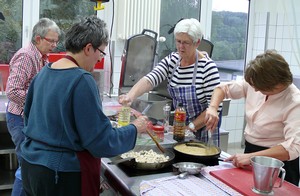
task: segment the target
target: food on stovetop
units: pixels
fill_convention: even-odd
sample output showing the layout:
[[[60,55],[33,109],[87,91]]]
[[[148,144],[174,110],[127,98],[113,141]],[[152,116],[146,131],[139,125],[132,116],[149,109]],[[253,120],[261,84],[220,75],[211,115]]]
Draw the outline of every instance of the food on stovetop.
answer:
[[[127,158],[131,157],[135,158],[135,161],[141,163],[161,163],[166,162],[169,160],[169,156],[164,156],[166,155],[156,153],[156,152],[151,149],[152,150],[142,150],[137,152],[135,151],[130,151],[121,155],[122,158]]]
[[[198,156],[205,156],[218,154],[219,151],[218,150],[216,147],[210,147],[210,150],[208,151],[206,146],[204,144],[196,143],[190,143],[190,145],[188,145],[185,143],[181,144],[178,144],[173,148],[179,152],[186,154]]]

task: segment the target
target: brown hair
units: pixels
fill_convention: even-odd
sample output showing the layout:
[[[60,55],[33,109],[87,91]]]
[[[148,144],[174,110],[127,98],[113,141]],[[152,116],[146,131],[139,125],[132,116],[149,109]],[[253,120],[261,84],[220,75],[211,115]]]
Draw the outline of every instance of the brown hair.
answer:
[[[273,90],[278,84],[289,85],[293,82],[293,77],[288,64],[283,57],[274,50],[268,50],[261,54],[257,55],[255,59],[250,61],[246,68],[244,77],[247,82],[258,90],[266,91]]]

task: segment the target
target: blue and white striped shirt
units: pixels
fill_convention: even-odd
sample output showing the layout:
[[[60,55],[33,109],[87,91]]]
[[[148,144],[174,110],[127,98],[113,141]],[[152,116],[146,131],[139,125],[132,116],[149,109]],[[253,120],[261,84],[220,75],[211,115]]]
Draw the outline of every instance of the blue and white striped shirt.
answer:
[[[150,73],[145,76],[150,82],[154,86],[156,86],[162,82],[163,80],[168,79],[168,83],[171,87],[178,86],[183,86],[192,85],[192,81],[194,68],[194,64],[184,67],[179,67],[181,66],[176,67],[177,61],[181,58],[177,52],[173,52],[160,61]],[[199,100],[201,104],[205,104],[209,105],[211,98],[212,93],[214,89],[220,82],[220,78],[217,66],[212,59],[209,58],[208,55],[204,54],[204,58],[198,59],[197,75],[195,83],[198,100]],[[172,78],[171,78],[174,67],[176,69]],[[220,112],[222,108],[221,104],[217,112]]]

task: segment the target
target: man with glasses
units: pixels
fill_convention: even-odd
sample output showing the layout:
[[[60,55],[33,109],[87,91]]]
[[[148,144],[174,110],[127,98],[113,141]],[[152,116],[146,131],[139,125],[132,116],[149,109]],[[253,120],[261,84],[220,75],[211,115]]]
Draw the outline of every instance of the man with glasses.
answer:
[[[30,84],[33,78],[42,68],[48,61],[47,58],[47,54],[51,52],[57,45],[61,31],[55,22],[47,18],[41,18],[33,29],[31,42],[25,47],[18,50],[12,58],[9,64],[10,68],[10,72],[7,83],[6,92],[9,101],[6,110],[6,117],[8,130],[16,147],[16,152],[19,163],[20,163],[21,157],[20,145],[24,138],[22,131],[24,125],[23,112],[26,95]],[[12,196],[25,195],[22,186],[20,166],[16,172],[16,176],[12,192]]]

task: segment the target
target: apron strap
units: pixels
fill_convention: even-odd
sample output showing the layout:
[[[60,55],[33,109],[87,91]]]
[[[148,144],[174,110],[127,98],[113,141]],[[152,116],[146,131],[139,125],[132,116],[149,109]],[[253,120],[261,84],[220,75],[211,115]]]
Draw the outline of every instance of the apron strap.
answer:
[[[80,162],[81,174],[81,195],[84,196],[99,196],[100,192],[100,172],[101,160],[102,159],[93,157],[87,150],[85,150],[76,153],[78,158]]]

